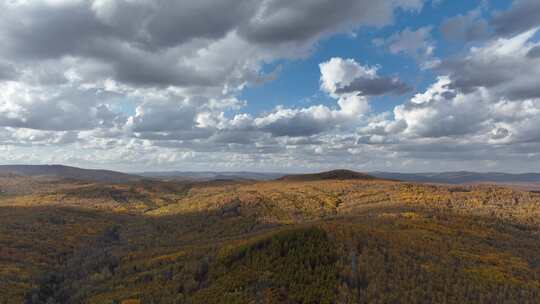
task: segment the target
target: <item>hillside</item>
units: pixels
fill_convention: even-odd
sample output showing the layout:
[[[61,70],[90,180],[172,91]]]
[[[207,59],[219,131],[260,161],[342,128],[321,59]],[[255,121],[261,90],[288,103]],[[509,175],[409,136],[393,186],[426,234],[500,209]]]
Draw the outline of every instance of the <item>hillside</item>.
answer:
[[[113,183],[118,182],[127,182],[140,179],[141,177],[136,176],[109,170],[99,170],[83,169],[74,167],[59,165],[0,165],[0,174],[13,174],[32,177],[36,176],[49,177],[87,181],[93,181]]]
[[[295,174],[282,176],[277,180],[286,181],[309,181],[332,180],[374,180],[378,178],[366,174],[353,171],[349,170],[339,169],[341,170],[335,170],[317,173],[309,174]]]
[[[540,194],[487,185],[462,186],[414,184],[381,180],[348,179],[340,178],[303,181],[227,182],[188,182],[149,180],[112,184],[52,180],[28,177],[12,181],[7,177],[0,180],[0,188],[29,185],[32,191],[0,195],[0,291],[0,303],[329,303],[540,303]]]

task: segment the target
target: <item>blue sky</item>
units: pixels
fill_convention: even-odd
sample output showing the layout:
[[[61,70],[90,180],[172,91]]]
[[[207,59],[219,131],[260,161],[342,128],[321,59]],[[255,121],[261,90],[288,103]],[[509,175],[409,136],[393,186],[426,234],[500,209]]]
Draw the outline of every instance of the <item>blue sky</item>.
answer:
[[[484,16],[488,17],[493,12],[506,10],[512,1],[497,0],[482,5],[479,1],[438,1],[424,6],[420,12],[402,11],[396,12],[395,23],[381,28],[371,27],[357,29],[350,33],[343,33],[322,39],[316,46],[308,58],[297,60],[282,60],[265,66],[264,70],[270,72],[278,66],[282,67],[281,73],[276,80],[259,85],[249,87],[243,91],[240,97],[248,101],[245,111],[254,114],[263,111],[269,111],[279,105],[285,105],[293,107],[314,104],[322,104],[333,105],[334,101],[320,91],[319,86],[320,73],[318,64],[333,57],[352,58],[363,64],[373,66],[380,66],[380,73],[387,75],[396,75],[410,84],[418,91],[422,91],[434,81],[436,75],[429,70],[423,72],[412,57],[402,54],[390,54],[384,47],[380,47],[373,44],[373,39],[380,38],[388,38],[393,34],[407,28],[415,29],[427,26],[433,27],[432,38],[436,46],[435,55],[439,57],[445,57],[457,54],[463,50],[465,46],[463,42],[448,41],[443,38],[438,30],[438,25],[447,18],[466,14],[471,10],[485,7],[482,11]],[[384,97],[373,103],[373,110],[377,112],[390,111],[397,105],[401,103],[412,94],[401,96]]]

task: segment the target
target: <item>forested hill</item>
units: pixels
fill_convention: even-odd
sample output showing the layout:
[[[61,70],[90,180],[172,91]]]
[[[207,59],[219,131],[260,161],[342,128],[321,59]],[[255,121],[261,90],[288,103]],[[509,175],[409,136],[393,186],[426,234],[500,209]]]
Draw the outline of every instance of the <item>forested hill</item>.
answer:
[[[370,175],[349,170],[339,169],[335,170],[317,173],[309,174],[294,174],[282,176],[277,180],[286,181],[307,181],[330,180],[374,180],[378,178]]]
[[[433,185],[383,180],[338,171],[337,175],[329,173],[315,176],[315,180],[243,181],[210,182],[147,180],[110,184],[5,175],[0,181],[0,303],[15,304],[87,303],[92,304],[165,304],[176,303],[207,304],[294,303],[302,304],[435,303],[540,303],[540,194],[490,185]]]

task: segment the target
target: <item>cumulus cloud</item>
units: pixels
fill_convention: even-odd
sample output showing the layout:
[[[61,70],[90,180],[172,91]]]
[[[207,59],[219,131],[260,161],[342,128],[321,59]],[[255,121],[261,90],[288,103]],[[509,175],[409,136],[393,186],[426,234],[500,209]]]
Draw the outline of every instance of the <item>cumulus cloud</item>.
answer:
[[[431,27],[421,27],[416,30],[412,30],[408,28],[390,37],[387,42],[389,44],[389,48],[390,52],[394,53],[398,53],[402,52],[408,54],[412,56],[427,55],[431,55],[433,51],[433,47],[428,41],[430,37]]]
[[[430,137],[461,136],[466,134],[475,133],[484,127],[483,125],[489,115],[489,111],[486,111],[486,99],[485,92],[475,92],[467,95],[456,92],[450,88],[450,79],[446,77],[440,77],[437,82],[430,87],[425,93],[415,95],[408,103],[398,106],[394,110],[394,114],[396,121],[402,121],[408,126],[404,131],[404,135],[419,137]]]
[[[17,82],[5,82],[0,84],[0,126],[41,130],[54,130],[58,131],[79,130],[99,128],[112,128],[116,123],[122,123],[122,115],[113,112],[106,103],[112,96],[108,94],[94,90],[78,90],[67,87],[60,91],[50,90],[46,87],[25,85]]]
[[[540,25],[540,2],[533,0],[514,0],[512,6],[507,10],[499,13],[491,20],[490,24],[498,35],[514,35],[531,29]]]
[[[110,118],[101,117],[114,101],[106,96],[112,91],[119,98],[133,98],[142,102],[136,115],[130,121],[133,130],[160,129],[149,117],[158,111],[171,121],[171,128],[176,129],[182,124],[190,132],[194,120],[200,125],[215,118],[202,106],[185,106],[182,101],[202,95],[199,102],[233,98],[246,84],[263,82],[267,77],[260,70],[262,64],[280,58],[294,58],[305,55],[319,37],[342,31],[348,31],[364,25],[382,26],[391,23],[395,9],[419,10],[423,3],[419,0],[380,1],[376,3],[365,1],[346,1],[338,5],[331,1],[301,1],[290,3],[277,0],[203,1],[154,1],[138,0],[41,1],[0,1],[0,38],[2,42],[0,70],[0,81],[19,79],[14,83],[6,84],[2,97],[2,125],[55,130],[84,129],[110,124]],[[176,90],[175,99],[179,105],[175,110],[159,101],[155,107],[151,105],[152,96],[145,96],[152,88]]]
[[[55,146],[73,144],[80,140],[77,132],[71,131],[47,131],[24,128],[1,127],[0,130],[0,145],[25,146],[29,147],[34,146]]]
[[[403,156],[424,159],[435,158],[460,160],[469,159],[482,159],[482,151],[490,151],[494,160],[519,155],[523,157],[538,157],[532,147],[537,147],[540,139],[540,100],[536,87],[530,80],[538,78],[536,69],[537,65],[529,55],[538,43],[531,40],[535,32],[534,30],[506,38],[496,38],[480,46],[472,47],[460,62],[451,65],[451,69],[446,68],[448,75],[441,76],[423,92],[415,94],[410,100],[394,108],[393,113],[369,118],[367,124],[357,130],[359,144],[376,145],[382,146]],[[518,70],[526,72],[522,75]]]
[[[440,30],[443,36],[448,40],[467,41],[474,41],[488,38],[490,34],[488,22],[481,17],[481,9],[475,9],[464,15],[459,15],[445,19],[440,26]]]
[[[406,28],[399,32],[395,33],[386,39],[377,39],[373,42],[377,45],[386,45],[390,53],[395,54],[405,54],[415,59],[419,64],[422,69],[432,68],[438,64],[438,59],[434,55],[435,46],[431,37],[432,26],[425,26],[414,30],[410,28]]]
[[[159,1],[95,0],[91,1],[1,1],[0,36],[4,42],[2,56],[19,63],[48,59],[57,59],[68,56],[101,62],[104,66],[101,77],[114,77],[115,80],[138,85],[185,86],[221,86],[226,83],[238,85],[251,80],[258,74],[260,61],[278,58],[303,55],[320,36],[328,34],[351,30],[363,25],[375,25],[380,26],[390,23],[395,8],[420,9],[423,2],[419,0],[408,0],[372,2],[366,1],[346,1],[337,5],[331,1],[299,1],[292,3],[275,0],[259,1],[255,0],[225,1]],[[266,42],[272,42],[270,49]]]
[[[369,96],[388,94],[402,94],[411,90],[409,86],[402,82],[396,77],[387,77],[378,75],[378,67],[363,66],[353,59],[345,59],[335,57],[319,65],[321,75],[320,84],[321,89],[337,101],[337,109],[322,105],[313,106],[305,108],[291,108],[279,107],[272,112],[265,115],[254,118],[251,123],[246,123],[249,119],[245,116],[235,117],[234,122],[243,121],[243,124],[247,124],[252,128],[270,133],[274,136],[304,137],[337,130],[348,130],[362,123],[362,119],[370,112]]]
[[[536,58],[540,57],[540,46],[536,46],[532,48],[527,52],[527,57],[532,58]]]
[[[0,81],[10,80],[14,80],[17,76],[18,74],[13,65],[8,63],[2,62],[0,60]]]
[[[320,1],[300,0],[293,3],[279,0],[270,0],[263,2],[259,11],[247,23],[240,27],[240,33],[249,40],[260,43],[283,43],[303,41],[309,41],[321,35],[352,29],[361,25],[382,26],[390,23],[393,17],[393,10],[398,7],[409,10],[418,10],[422,7],[423,1],[419,0],[379,1],[361,1],[351,0],[341,1],[338,6],[334,1]]]
[[[293,137],[302,136],[309,136],[342,127],[346,127],[350,124],[356,122],[365,113],[369,110],[369,105],[367,101],[363,96],[341,96],[338,101],[339,109],[332,109],[326,106],[321,105],[298,109],[292,109],[279,107],[273,112],[267,115],[255,118],[254,123],[257,128],[263,131],[268,132],[275,136],[289,136]]]
[[[389,94],[403,94],[411,90],[409,86],[396,77],[390,77],[380,76],[377,74],[378,68],[374,67],[362,66],[353,59],[332,58],[328,61],[320,64],[321,76],[321,88],[332,95],[337,96],[349,93],[353,93],[364,96],[369,96]]]
[[[452,86],[463,92],[469,92],[480,87],[489,88],[494,93],[506,98],[513,99],[535,98],[540,97],[540,89],[537,80],[540,75],[540,63],[539,58],[534,56],[535,48],[540,44],[531,39],[538,30],[534,29],[508,38],[499,38],[488,42],[484,47],[474,47],[464,58],[452,58],[443,61],[439,67],[442,72],[448,74],[452,80]]]

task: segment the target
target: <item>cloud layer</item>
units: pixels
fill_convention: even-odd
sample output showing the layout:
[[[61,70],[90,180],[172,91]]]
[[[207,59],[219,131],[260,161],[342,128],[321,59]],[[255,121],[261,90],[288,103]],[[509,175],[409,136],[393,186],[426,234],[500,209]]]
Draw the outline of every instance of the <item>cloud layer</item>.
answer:
[[[366,27],[376,31],[394,23],[396,11],[418,14],[425,4],[420,0],[364,1],[318,1],[246,0],[224,1],[74,0],[0,1],[0,162],[56,162],[123,169],[205,169],[304,170],[354,164],[355,168],[407,170],[431,168],[435,159],[443,159],[446,164],[439,169],[449,169],[455,164],[466,166],[475,161],[478,167],[500,164],[500,160],[535,160],[539,158],[540,124],[540,44],[537,38],[539,5],[533,0],[515,0],[508,10],[497,12],[487,19],[482,8],[447,18],[439,24],[403,28],[374,41],[389,56],[407,56],[413,58],[420,70],[435,74],[435,80],[425,89],[414,91],[417,84],[401,79],[399,74],[386,74],[383,67],[359,59],[332,57],[320,61],[320,93],[325,101],[309,105],[284,105],[260,112],[245,112],[245,106],[259,101],[242,99],[242,91],[280,77],[278,63],[308,58],[323,40],[338,34],[355,33]],[[458,55],[436,56],[437,44],[433,36],[438,28],[447,40],[465,42],[465,47]],[[376,104],[382,98],[405,100],[390,111],[380,112]]]

